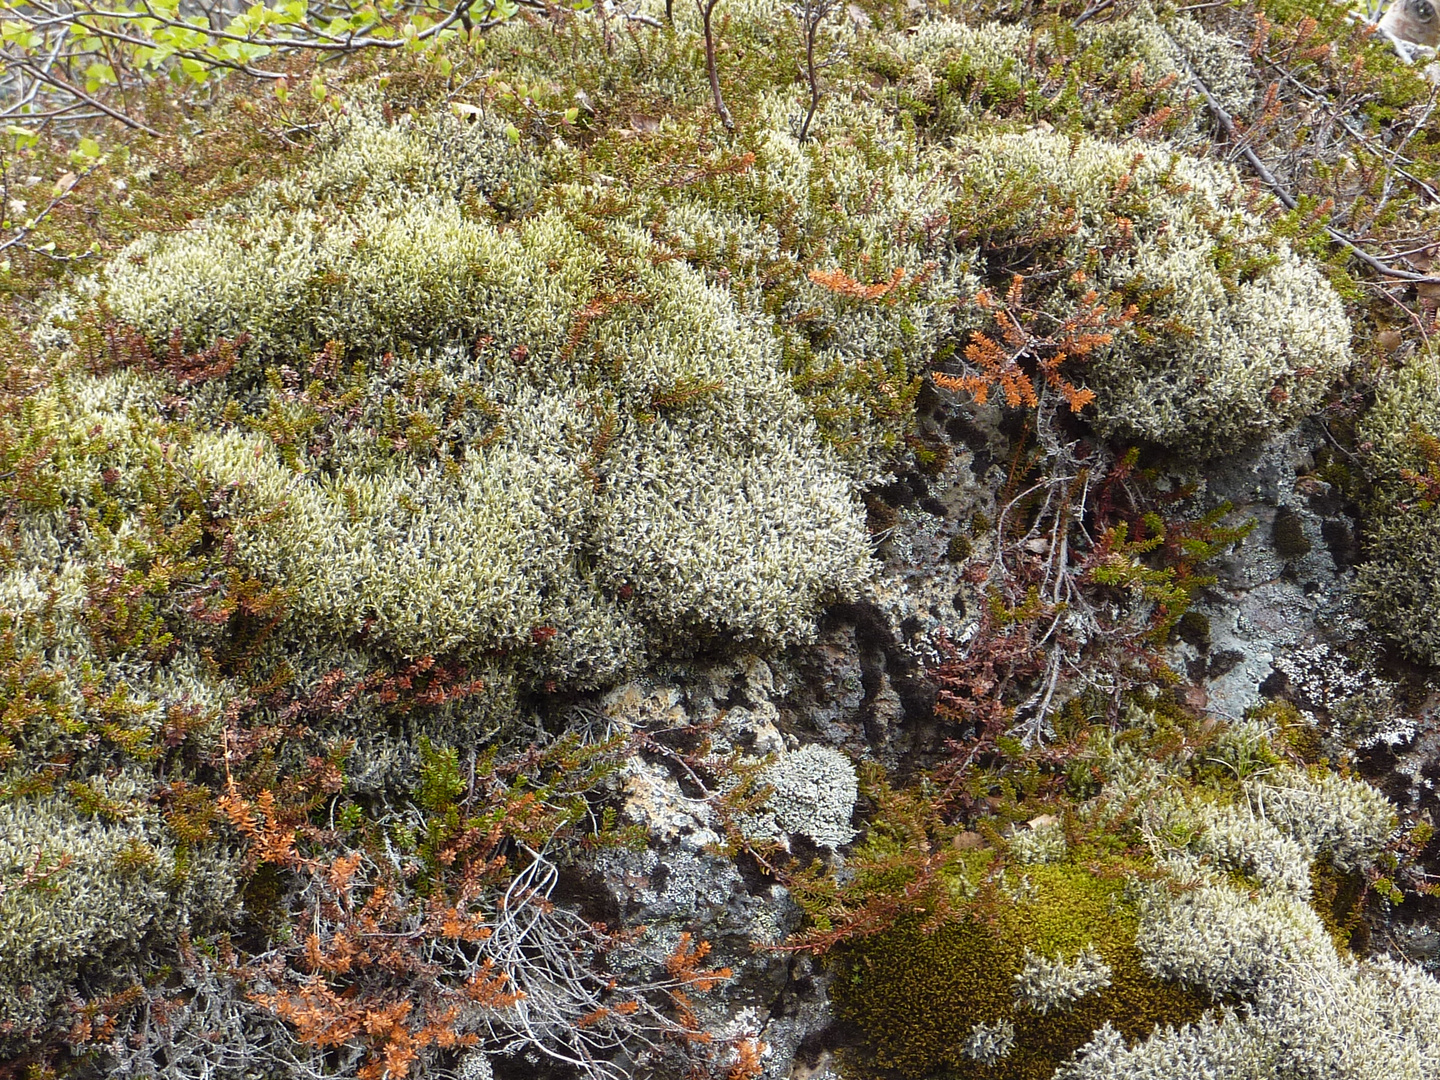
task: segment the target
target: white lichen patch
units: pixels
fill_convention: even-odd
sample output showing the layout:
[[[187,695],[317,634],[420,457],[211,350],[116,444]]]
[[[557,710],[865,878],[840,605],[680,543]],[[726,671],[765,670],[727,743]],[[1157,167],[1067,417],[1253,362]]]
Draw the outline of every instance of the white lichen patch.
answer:
[[[1101,991],[1112,984],[1113,970],[1093,948],[1086,948],[1071,959],[1045,957],[1027,949],[1022,969],[1015,977],[1015,996],[1018,1003],[1043,1015],[1068,1008],[1086,996]]]
[[[781,840],[797,834],[808,838],[818,846],[832,849],[849,842],[857,833],[850,823],[858,795],[856,772],[849,759],[835,749],[819,745],[809,745],[780,757],[761,771],[757,780],[770,789],[764,811],[749,828],[756,835],[765,835]]]
[[[1010,1054],[1015,1044],[1015,1031],[1013,1023],[1004,1019],[991,1023],[976,1023],[961,1046],[962,1053],[971,1060],[986,1066],[997,1066]]]
[[[1302,417],[1316,406],[1331,381],[1351,363],[1349,323],[1341,301],[1316,266],[1270,236],[1262,220],[1245,208],[1246,194],[1234,171],[1157,148],[1142,150],[1089,137],[1076,140],[1032,129],[1023,133],[978,138],[958,148],[957,164],[970,184],[1000,186],[1022,183],[1056,192],[1076,213],[1070,257],[1082,265],[1085,251],[1101,241],[1111,193],[1121,184],[1146,196],[1145,212],[1130,222],[1134,246],[1099,261],[1093,278],[1098,288],[1140,290],[1157,296],[1149,315],[1176,328],[1156,337],[1118,332],[1112,345],[1097,351],[1086,378],[1096,394],[1096,425],[1109,436],[1155,442],[1174,452],[1216,453]],[[1221,263],[1244,268],[1224,273]],[[1051,212],[1037,203],[1032,215]]]

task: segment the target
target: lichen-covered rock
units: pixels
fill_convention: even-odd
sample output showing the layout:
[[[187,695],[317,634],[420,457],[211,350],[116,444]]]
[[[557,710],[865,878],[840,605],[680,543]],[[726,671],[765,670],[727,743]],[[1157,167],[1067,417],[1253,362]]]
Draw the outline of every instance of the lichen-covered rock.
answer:
[[[811,745],[783,755],[760,772],[757,780],[769,790],[764,819],[753,824],[756,834],[770,834],[782,839],[798,833],[821,847],[833,849],[849,842],[856,834],[850,823],[858,794],[855,768],[844,755],[831,747]]]

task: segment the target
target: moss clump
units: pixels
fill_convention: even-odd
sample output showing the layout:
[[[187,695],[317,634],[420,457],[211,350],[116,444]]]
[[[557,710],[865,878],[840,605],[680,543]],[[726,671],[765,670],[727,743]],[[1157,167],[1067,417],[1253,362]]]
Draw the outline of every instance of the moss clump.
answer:
[[[1307,555],[1312,549],[1312,545],[1303,528],[1303,519],[1292,507],[1281,507],[1277,512],[1272,524],[1271,536],[1276,552],[1285,560],[1292,561]]]
[[[1321,731],[1313,720],[1307,720],[1293,704],[1285,701],[1273,701],[1248,713],[1251,719],[1275,727],[1279,741],[1302,761],[1308,764],[1314,764],[1320,761],[1323,752]]]
[[[1355,590],[1370,623],[1392,640],[1408,655],[1428,665],[1440,664],[1440,573],[1440,514],[1429,508],[1414,505],[1385,512],[1371,523],[1366,551],[1366,560],[1358,572]]]
[[[893,928],[837,953],[832,994],[840,1016],[866,1034],[866,1045],[850,1062],[860,1076],[894,1071],[907,1076],[1047,1078],[1105,1022],[1133,1038],[1144,1038],[1158,1025],[1183,1023],[1202,1015],[1210,999],[1147,974],[1135,944],[1139,914],[1125,896],[1123,876],[1101,877],[1071,863],[1027,866],[1023,894],[978,903],[966,917],[927,933],[917,918],[904,919]],[[1027,953],[1072,960],[1088,948],[1110,968],[1110,984],[1064,1008],[1041,1013],[1016,1001],[1016,978],[1025,966]],[[1013,1024],[1013,1049],[995,1066],[983,1065],[963,1050],[975,1025]],[[1012,872],[1006,878],[1012,886],[1019,880]]]
[[[1317,860],[1311,867],[1311,904],[1338,950],[1349,950],[1361,955],[1368,940],[1368,930],[1364,921],[1363,902],[1366,895],[1366,883],[1362,874],[1355,872],[1341,872],[1324,860]]]
[[[1440,430],[1440,357],[1427,348],[1379,385],[1374,405],[1357,426],[1357,444],[1364,450],[1373,475],[1380,481],[1372,489],[1363,564],[1359,568],[1355,590],[1370,623],[1389,637],[1409,656],[1428,665],[1440,662],[1440,517],[1436,502],[1436,479],[1440,472],[1440,446],[1431,433]]]
[[[1209,649],[1211,641],[1211,632],[1209,618],[1200,612],[1192,610],[1183,614],[1177,624],[1177,631],[1181,639],[1203,652]]]

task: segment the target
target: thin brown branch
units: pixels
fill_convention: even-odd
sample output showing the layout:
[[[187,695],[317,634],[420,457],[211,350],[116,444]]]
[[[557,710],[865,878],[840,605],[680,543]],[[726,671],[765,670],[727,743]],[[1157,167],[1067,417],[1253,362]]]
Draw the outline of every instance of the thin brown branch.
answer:
[[[712,16],[719,0],[696,0],[703,24],[707,70],[715,110],[726,130],[733,130],[735,126],[733,118],[723,99],[717,66],[716,49],[712,25]]]
[[[1289,211],[1298,209],[1298,202],[1285,186],[1265,164],[1251,146],[1245,144],[1235,125],[1234,120],[1214,96],[1206,84],[1193,71],[1189,73],[1193,85],[1206,101],[1209,111],[1224,132],[1239,148],[1255,173]],[[1328,236],[1351,252],[1357,259],[1385,277],[1417,283],[1440,283],[1440,277],[1418,274],[1393,267],[1366,251],[1342,232],[1327,225],[1324,230]]]
[[[28,64],[19,66],[36,80],[53,86],[71,94],[116,120],[133,129],[141,131],[155,138],[162,137],[158,131],[118,110],[111,107],[74,86],[51,71],[43,71]]]

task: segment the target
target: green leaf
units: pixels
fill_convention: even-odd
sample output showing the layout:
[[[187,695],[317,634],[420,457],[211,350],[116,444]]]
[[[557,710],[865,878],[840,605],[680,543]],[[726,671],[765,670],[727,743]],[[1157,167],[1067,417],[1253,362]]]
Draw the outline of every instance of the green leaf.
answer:
[[[519,144],[521,137],[521,133],[519,129],[513,125],[507,125],[504,132],[508,140],[513,144]]]
[[[35,144],[39,139],[38,133],[34,132],[27,128],[16,125],[7,125],[6,132],[15,138],[15,145],[17,150],[27,149]]]
[[[179,62],[180,68],[191,81],[198,85],[205,83],[210,76],[212,69],[199,61],[189,58],[181,58]]]
[[[92,94],[104,86],[115,85],[117,81],[114,70],[108,63],[98,62],[89,65],[85,71],[85,79],[87,92]]]

